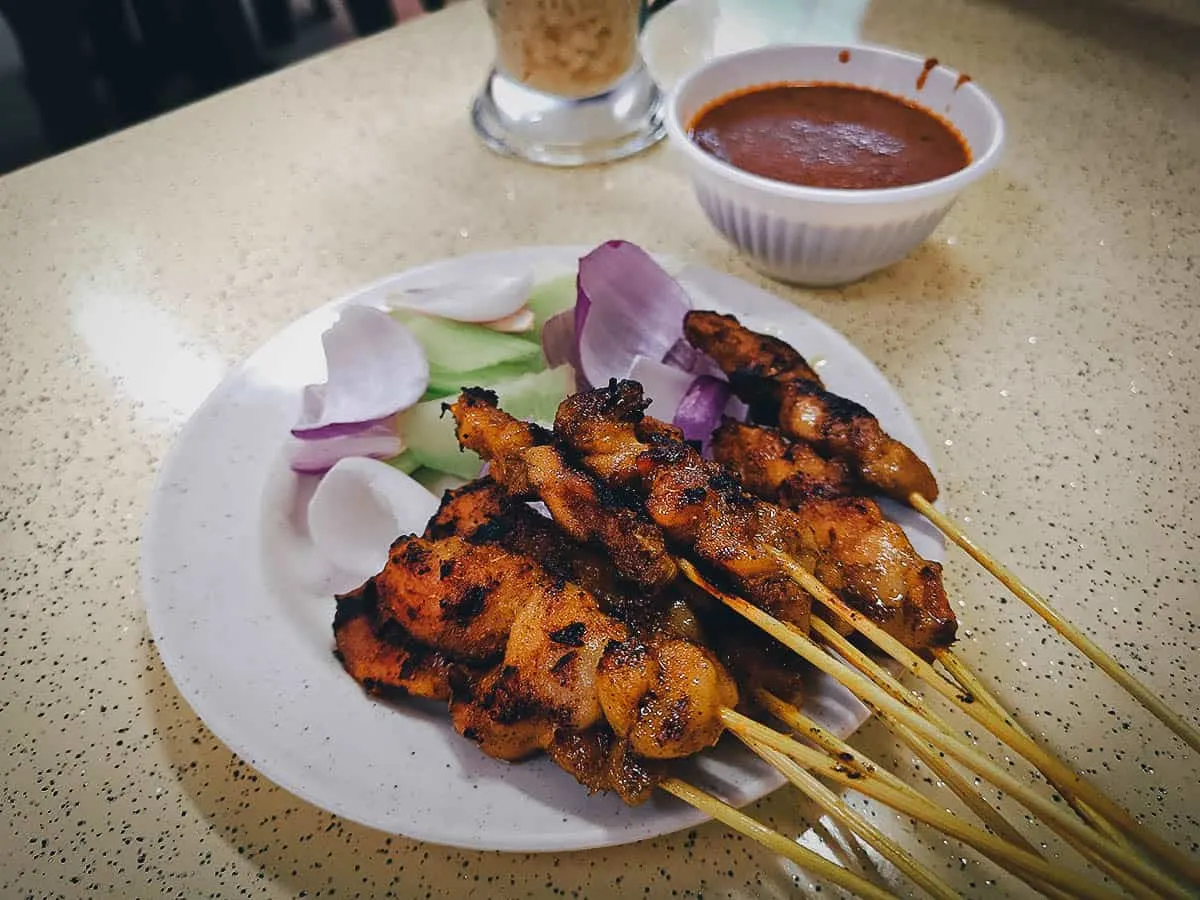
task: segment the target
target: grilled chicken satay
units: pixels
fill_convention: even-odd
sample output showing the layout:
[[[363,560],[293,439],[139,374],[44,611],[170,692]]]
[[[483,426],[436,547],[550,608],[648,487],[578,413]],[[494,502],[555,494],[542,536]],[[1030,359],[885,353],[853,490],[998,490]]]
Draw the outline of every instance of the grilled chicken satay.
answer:
[[[870,411],[858,404],[825,390],[820,380],[799,354],[778,340],[747,330],[735,317],[706,311],[691,311],[685,316],[684,333],[691,345],[711,356],[728,376],[735,393],[748,404],[755,422],[778,425],[789,436],[812,444],[826,454],[846,461],[862,481],[884,494],[905,503],[914,492],[933,502],[939,490],[931,471],[907,446],[887,435]]]
[[[843,461],[822,457],[808,443],[788,440],[778,429],[759,425],[748,425],[727,419],[712,435],[713,457],[736,474],[748,490],[761,498],[797,509],[811,501],[860,496],[863,492],[860,484]]]
[[[637,640],[644,643],[672,639],[709,646],[741,686],[764,688],[796,705],[802,705],[808,666],[799,657],[716,602],[683,578],[653,597],[619,579],[603,555],[570,540],[552,521],[534,512],[526,504],[514,501],[488,477],[446,493],[425,534],[435,536],[456,533],[472,542],[495,542],[510,550],[535,558],[551,575],[572,580],[596,597],[602,608],[623,622]],[[664,434],[683,439],[678,430],[661,423]],[[753,711],[753,702],[745,696],[742,701]]]
[[[654,592],[675,580],[678,571],[658,529],[641,514],[635,499],[599,485],[584,473],[568,466],[558,449],[548,444],[552,436],[545,430],[516,419],[497,409],[497,396],[488,390],[468,389],[454,403],[447,406],[455,418],[458,439],[463,446],[473,450],[490,463],[492,477],[515,499],[541,499],[562,530],[579,542],[603,547],[622,576]]]
[[[408,693],[442,699],[452,692],[451,713],[455,728],[497,759],[520,760],[540,750],[592,791],[614,791],[630,804],[642,803],[665,774],[664,761],[690,755],[716,743],[722,731],[718,710],[725,706],[754,707],[749,698],[741,698],[727,665],[745,681],[801,703],[802,677],[794,657],[761,633],[747,628],[683,581],[650,604],[633,599],[638,592],[615,578],[602,557],[573,543],[553,524],[485,478],[445,494],[422,539],[439,561],[451,537],[467,547],[459,576],[484,570],[476,554],[498,549],[544,560],[544,588],[514,615],[503,658],[487,671],[452,662],[437,650],[417,644],[395,621],[380,618],[374,579],[340,600],[335,632],[346,669],[370,691],[385,695]],[[379,576],[399,591],[426,591],[417,620],[436,620],[447,605],[455,608],[464,585],[451,574],[441,594],[429,581],[433,567],[417,553],[396,552],[387,566],[421,570],[404,579],[386,571]],[[720,632],[715,651],[703,646],[693,603],[708,606],[703,615]],[[500,593],[482,589],[484,603],[503,604]],[[571,583],[574,574],[596,586],[594,594]],[[417,609],[421,603],[412,597],[401,598],[402,608]],[[452,637],[456,652],[462,652],[462,634]],[[397,541],[397,549],[412,546],[410,539]]]
[[[369,694],[387,698],[412,696],[444,701],[449,699],[454,664],[439,652],[419,644],[398,630],[387,628],[378,613],[378,601],[373,579],[353,591],[338,597],[333,627],[335,638],[335,654],[346,670]]]
[[[394,607],[415,612],[414,622],[439,621],[445,609],[460,607],[462,592],[473,588],[483,604],[505,607],[505,594],[492,588],[488,573],[497,561],[516,556],[528,564],[533,575],[520,583],[526,599],[514,612],[501,660],[483,676],[452,676],[451,715],[456,729],[478,743],[483,751],[499,759],[518,760],[543,750],[592,789],[615,790],[629,802],[640,802],[661,776],[653,761],[685,757],[715,743],[722,731],[718,710],[739,702],[735,682],[711,651],[686,639],[636,631],[603,610],[597,597],[561,575],[554,575],[510,547],[521,544],[561,554],[542,534],[551,524],[521,504],[515,504],[493,484],[482,483],[448,495],[427,529],[423,554],[404,552],[414,539],[398,541],[387,567],[375,580],[388,582]],[[450,639],[454,652],[463,655],[465,638],[473,633],[485,646],[468,656],[482,659],[491,645],[491,628],[472,633],[469,626],[462,633],[442,628],[430,630],[433,641]],[[476,619],[494,622],[508,616],[505,608],[478,610]],[[443,576],[443,551],[454,547],[456,564]]]
[[[900,526],[886,518],[871,498],[846,495],[852,486],[843,467],[822,459],[801,444],[787,441],[776,430],[727,420],[713,435],[713,456],[736,474],[751,491],[763,499],[780,502],[794,510],[810,535],[810,542],[819,548],[814,575],[856,608],[861,610],[909,647],[945,646],[953,641],[957,624],[945,593],[939,564],[920,558]]]
[[[608,387],[575,394],[560,404],[554,429],[588,469],[608,483],[636,489],[644,499],[646,512],[674,544],[733,581],[742,594],[784,621],[807,629],[811,598],[781,570],[774,554],[782,551],[811,568],[815,561],[801,542],[803,533],[792,512],[751,497],[723,467],[700,457],[699,453],[682,439],[677,429],[645,416],[646,401],[638,382],[613,380]]]

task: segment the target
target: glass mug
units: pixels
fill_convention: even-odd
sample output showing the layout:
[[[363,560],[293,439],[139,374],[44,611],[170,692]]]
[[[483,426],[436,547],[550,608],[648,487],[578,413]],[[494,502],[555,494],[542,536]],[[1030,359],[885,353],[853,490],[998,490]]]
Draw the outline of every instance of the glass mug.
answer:
[[[663,138],[662,95],[640,58],[638,43],[640,29],[647,16],[671,1],[648,4],[640,0],[484,0],[496,42],[496,61],[484,87],[473,103],[472,118],[476,130],[488,146],[502,153],[549,165],[578,165],[612,160],[636,153]]]

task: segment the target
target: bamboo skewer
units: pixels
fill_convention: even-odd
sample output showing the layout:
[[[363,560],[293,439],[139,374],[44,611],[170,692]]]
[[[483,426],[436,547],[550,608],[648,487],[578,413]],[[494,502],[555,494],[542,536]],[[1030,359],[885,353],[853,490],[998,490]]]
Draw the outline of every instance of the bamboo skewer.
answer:
[[[1096,885],[1076,873],[1054,866],[1037,856],[1016,848],[996,836],[964,822],[911,790],[896,790],[873,775],[863,777],[859,771],[845,767],[819,750],[803,747],[796,753],[792,740],[754,720],[734,713],[727,722],[727,728],[744,741],[763,744],[792,760],[794,765],[829,778],[893,808],[979,850],[1022,879],[1049,883],[1072,895],[1099,899],[1117,896],[1109,890]],[[784,765],[780,770],[788,777],[789,771]]]
[[[1028,853],[1039,856],[1039,851],[995,809],[985,801],[970,782],[918,737],[895,723],[889,723],[900,737],[922,760],[996,835]],[[852,758],[862,766],[873,765],[873,773],[887,785],[909,793],[920,800],[929,800],[887,770],[862,758],[851,746],[823,729],[796,707],[761,689],[754,696],[773,715],[798,733],[809,737],[820,747],[843,761]],[[1070,900],[1069,896],[1060,890],[1030,877],[1029,883],[1046,896],[1059,900]]]
[[[969,667],[949,648],[940,648],[933,651],[934,656],[965,690],[970,692],[976,699],[1006,718],[1014,729],[1030,738],[1028,733],[988,690]],[[1105,819],[1079,799],[1066,797],[1083,819],[1103,833],[1115,843],[1128,844],[1124,836]]]
[[[1200,753],[1200,731],[1174,711],[1160,698],[1125,669],[1110,655],[1054,609],[1046,599],[1028,587],[1013,573],[980,547],[954,522],[938,510],[922,495],[914,493],[909,498],[910,504],[1038,614],[1060,634],[1129,693],[1195,751]]]
[[[1190,895],[1171,878],[1125,848],[1114,844],[1029,789],[976,750],[951,737],[879,688],[869,679],[830,656],[805,635],[789,627],[742,599],[726,594],[708,582],[684,559],[680,565],[688,578],[835,679],[882,714],[887,713],[942,751],[953,757],[1018,800],[1059,834],[1075,839],[1094,850],[1111,867],[1123,870],[1168,896],[1185,899]],[[1014,852],[1012,846],[987,833],[974,829],[979,834],[1000,844],[1008,851]],[[1056,880],[1039,872],[1040,876],[1054,884]],[[787,753],[789,749],[779,745],[778,750]]]
[[[782,772],[791,783],[828,813],[873,847],[911,880],[933,897],[943,900],[959,900],[960,895],[932,872],[919,864],[909,853],[846,804],[844,800],[806,770],[794,765],[788,757],[750,738],[741,739],[766,762]]]
[[[817,875],[866,900],[897,900],[895,895],[809,850],[709,794],[679,779],[670,778],[659,784],[660,788],[796,864],[808,872]]]
[[[1137,823],[1131,815],[1094,786],[1016,728],[1007,714],[1001,716],[937,672],[934,668],[863,614],[851,608],[797,562],[779,552],[776,558],[794,580],[821,603],[844,619],[875,644],[940,693],[960,709],[1040,770],[1064,796],[1080,799],[1159,860],[1200,884],[1200,868],[1180,852]]]
[[[813,630],[844,659],[894,697],[912,708],[949,736],[954,736],[948,724],[927,708],[922,700],[909,692],[884,669],[825,622],[813,618]],[[1154,893],[1147,894],[1142,886],[1114,867],[1092,849],[1069,835],[1064,835],[1070,844],[1094,865],[1107,873],[1137,896],[1155,897]],[[897,736],[919,753],[929,746],[909,730],[885,714],[880,715]],[[1079,804],[1091,814],[1083,819],[1095,828],[1097,823],[1102,825],[1101,833],[1116,844],[1130,851],[1130,844],[1118,835],[1106,820]],[[956,770],[935,753],[928,757],[945,770],[951,772],[965,787],[967,792],[986,807],[991,809]]]
[[[1030,853],[1040,855],[1037,850],[1028,840],[979,794],[972,784],[910,731],[901,727],[898,734],[918,756],[982,822],[1001,838]],[[856,753],[849,745],[826,732],[794,706],[767,692],[759,691],[755,696],[769,712],[797,733],[808,736],[824,749],[837,755]],[[884,769],[878,769],[878,774],[884,782],[899,789],[908,788],[905,783]]]

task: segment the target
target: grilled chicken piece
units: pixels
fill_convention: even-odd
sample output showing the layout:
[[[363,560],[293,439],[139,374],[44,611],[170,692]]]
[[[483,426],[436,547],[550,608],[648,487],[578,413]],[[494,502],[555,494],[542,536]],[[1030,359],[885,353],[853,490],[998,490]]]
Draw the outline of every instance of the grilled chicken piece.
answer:
[[[754,332],[742,326],[734,316],[708,311],[693,311],[685,316],[685,335],[690,343],[713,359],[726,374],[731,376],[736,372],[740,378],[763,380],[782,384],[799,382],[809,384],[819,389],[824,387],[821,379],[800,353],[784,341],[769,335]]]
[[[577,542],[603,547],[622,576],[653,592],[674,581],[678,570],[666,547],[661,532],[638,511],[636,499],[618,490],[604,488],[584,473],[568,466],[557,448],[545,446],[544,435],[534,426],[528,426],[497,408],[494,393],[470,389],[449,407],[457,422],[457,434],[462,445],[476,451],[491,464],[490,474],[514,499],[541,499],[558,525]]]
[[[570,582],[559,584],[546,578],[514,620],[504,657],[504,667],[516,670],[525,701],[548,714],[556,725],[576,729],[588,728],[602,718],[596,682],[598,662],[610,643],[624,640],[630,635],[624,625],[601,611],[594,597]]]
[[[429,539],[437,539],[453,535],[468,537],[479,529],[510,513],[519,505],[510,500],[506,492],[489,477],[481,477],[458,488],[445,491],[438,509],[428,523],[423,536]]]
[[[371,695],[389,698],[413,696],[439,700],[448,700],[453,666],[442,654],[407,638],[397,629],[391,628],[380,621],[377,608],[377,597],[373,581],[369,581],[352,592],[338,596],[333,628],[335,639],[335,653],[349,675]]]
[[[677,581],[657,593],[646,591],[620,578],[609,558],[599,551],[572,541],[552,520],[535,512],[527,504],[509,499],[502,488],[486,477],[447,492],[425,535],[429,537],[446,537],[454,533],[472,543],[493,543],[513,553],[535,559],[554,579],[572,581],[596,598],[602,610],[624,623],[633,634],[644,640],[674,637],[703,644],[704,635],[691,606],[698,595],[686,581]]]
[[[884,517],[878,505],[869,498],[845,498],[813,502],[804,507],[801,516],[820,550],[814,574],[833,591],[911,649],[949,646],[955,639],[957,623],[942,584],[942,566],[918,557],[902,528]]]
[[[650,644],[612,642],[603,654],[598,671],[599,700],[609,724],[618,736],[627,740],[632,751],[645,759],[669,759],[687,757],[716,744],[724,729],[720,715],[721,708],[731,708],[738,703],[738,691],[732,677],[710,650],[686,641],[669,640]]]
[[[685,316],[684,334],[692,345],[711,356],[727,375],[734,390],[750,407],[752,418],[763,424],[777,424],[787,436],[811,443],[823,452],[846,461],[862,481],[884,494],[904,503],[915,492],[932,501],[937,498],[938,486],[928,466],[905,445],[886,434],[875,417],[864,406],[824,390],[819,379],[801,374],[808,366],[788,368],[779,362],[778,340],[749,331],[732,316],[694,310]],[[804,362],[793,350],[794,358]]]
[[[775,616],[806,629],[811,598],[781,571],[774,554],[781,551],[811,566],[797,522],[788,510],[752,498],[721,465],[703,459],[693,446],[673,438],[670,427],[649,420],[641,386],[633,381],[612,381],[608,387],[572,395],[560,404],[554,428],[588,468],[604,480],[635,488],[644,498],[645,510],[673,544],[692,551],[709,566],[735,581],[740,591]],[[639,440],[639,432],[650,440]]]
[[[382,617],[393,621],[419,641],[433,647],[452,659],[483,665],[502,655],[516,612],[524,606],[546,576],[534,562],[493,545],[470,544],[456,535],[434,541],[412,536],[399,539],[392,547],[388,564],[375,579]]]
[[[629,803],[641,802],[664,775],[639,753],[659,759],[688,755],[714,743],[720,734],[718,705],[739,702],[732,678],[712,653],[682,639],[663,637],[662,624],[683,633],[698,627],[678,594],[664,598],[661,616],[647,620],[637,637],[626,624],[604,611],[598,598],[561,573],[556,576],[520,552],[520,545],[542,552],[563,566],[572,546],[550,522],[483,481],[446,494],[428,532],[439,537],[399,540],[379,581],[390,590],[387,614],[416,623],[416,628],[459,655],[474,647],[478,658],[497,635],[503,637],[503,658],[482,676],[467,672],[451,682],[451,716],[454,727],[492,757],[516,762],[544,749],[591,789],[614,790]],[[651,673],[602,664],[613,647],[638,648],[657,666]],[[498,564],[513,570],[513,559],[528,565],[518,568],[520,602],[492,583]],[[626,698],[621,733],[614,734],[603,703],[604,694]],[[479,598],[471,623],[460,627],[462,596]],[[595,559],[585,571],[602,583],[601,564]],[[507,635],[498,634],[507,618]]]
[[[546,750],[547,755],[558,765],[572,775],[592,793],[600,791],[614,791],[629,805],[637,805],[649,799],[655,786],[665,778],[667,773],[661,762],[642,759],[630,752],[627,743],[615,737],[607,723],[582,731],[558,729]]]
[[[714,455],[758,496],[790,506],[806,531],[805,544],[815,552],[814,574],[852,606],[861,611],[911,649],[949,645],[954,639],[957,625],[942,584],[941,565],[920,558],[900,526],[885,518],[877,503],[866,497],[846,496],[847,475],[798,443],[788,442],[772,429],[728,422],[718,431],[713,443]]]
[[[455,685],[450,705],[452,725],[458,733],[477,744],[487,756],[506,761],[518,761],[529,757],[544,749],[552,741],[555,729],[547,714],[529,703],[515,669],[500,664],[474,684]]]
[[[809,443],[788,440],[777,429],[744,424],[733,420],[727,420],[714,432],[711,446],[713,457],[736,474],[750,492],[764,499],[781,503],[793,509],[812,499],[826,499],[861,495],[859,486],[846,463],[840,460],[823,458]]]

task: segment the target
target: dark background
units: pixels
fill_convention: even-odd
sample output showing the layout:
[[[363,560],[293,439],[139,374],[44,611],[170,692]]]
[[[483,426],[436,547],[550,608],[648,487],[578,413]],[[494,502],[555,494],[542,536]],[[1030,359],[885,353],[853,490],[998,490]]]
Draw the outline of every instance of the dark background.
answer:
[[[442,7],[442,0],[0,0],[0,175],[266,73],[349,40],[387,28],[401,20]]]

